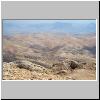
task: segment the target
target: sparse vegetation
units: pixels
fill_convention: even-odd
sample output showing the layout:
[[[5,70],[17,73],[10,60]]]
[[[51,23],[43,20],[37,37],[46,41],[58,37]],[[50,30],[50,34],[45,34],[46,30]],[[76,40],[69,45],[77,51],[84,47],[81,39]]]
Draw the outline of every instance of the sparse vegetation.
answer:
[[[8,51],[5,51],[3,54],[3,62],[11,62],[16,60],[16,55],[15,54]]]
[[[6,80],[70,80],[83,80],[81,79],[89,80],[93,79],[94,81],[96,78],[96,60],[94,50],[92,54],[92,46],[95,50],[95,39],[91,37],[92,44],[90,43],[90,39],[84,37],[78,38],[65,36],[63,37],[57,37],[46,35],[48,36],[42,34],[42,35],[37,34],[37,37],[31,34],[27,36],[28,35],[24,35],[20,34],[19,35],[15,35],[10,38],[9,36],[9,38],[5,35],[3,38],[3,79]],[[85,38],[85,42],[84,39],[84,38]],[[90,46],[90,50],[89,48]]]

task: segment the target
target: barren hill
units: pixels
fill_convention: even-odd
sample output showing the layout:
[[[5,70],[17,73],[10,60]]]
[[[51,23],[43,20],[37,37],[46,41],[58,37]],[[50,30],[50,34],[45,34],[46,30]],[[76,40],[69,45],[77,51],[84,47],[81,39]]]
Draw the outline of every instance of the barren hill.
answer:
[[[96,78],[95,74],[96,66],[96,39],[95,35],[87,35],[75,37],[70,35],[58,36],[54,34],[46,33],[37,34],[31,33],[33,34],[15,34],[10,36],[4,35],[3,38],[3,68],[4,66],[3,73],[3,79],[33,79],[41,79],[39,80],[46,79],[62,79],[66,80],[70,78],[68,77],[72,77],[69,79],[94,79]],[[34,70],[28,70],[29,67],[33,69]],[[8,69],[12,69],[10,74]],[[23,61],[25,62],[23,65]],[[20,62],[20,63],[17,62],[21,61]],[[87,74],[88,78],[86,76]],[[8,73],[7,75],[5,74]],[[21,72],[22,70],[22,74]],[[19,78],[18,76],[19,74]]]

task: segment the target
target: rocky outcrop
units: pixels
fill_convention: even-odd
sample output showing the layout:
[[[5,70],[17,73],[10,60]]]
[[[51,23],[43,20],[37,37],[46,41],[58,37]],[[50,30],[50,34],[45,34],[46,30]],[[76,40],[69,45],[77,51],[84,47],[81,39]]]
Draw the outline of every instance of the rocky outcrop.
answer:
[[[31,62],[23,60],[21,61],[19,61],[19,60],[15,62],[19,68],[26,68],[24,69],[32,70],[33,64]]]
[[[52,65],[52,69],[56,71],[65,70],[67,70],[67,68],[62,62],[60,63],[56,63]]]
[[[16,65],[18,66],[16,67],[27,69],[31,71],[45,71],[43,70],[47,71],[45,70],[47,69],[42,66],[31,62],[26,60],[20,60],[22,61],[19,60],[14,62],[16,63]]]
[[[70,60],[70,67],[71,69],[80,68],[80,66],[78,62],[72,60],[71,62]]]

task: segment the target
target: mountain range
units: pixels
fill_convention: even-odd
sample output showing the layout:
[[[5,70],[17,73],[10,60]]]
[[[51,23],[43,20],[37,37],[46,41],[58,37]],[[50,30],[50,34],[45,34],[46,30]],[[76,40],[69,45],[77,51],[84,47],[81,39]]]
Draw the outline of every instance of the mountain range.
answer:
[[[77,34],[92,33],[96,33],[96,23],[91,23],[93,22],[89,23],[70,23],[60,22],[57,22],[53,23],[38,23],[24,24],[8,23],[4,23],[3,26],[3,34],[8,34],[21,33],[25,33],[23,34],[28,33],[33,33],[36,32],[34,33],[44,32],[42,33],[47,32],[54,33],[63,34],[67,34],[65,33],[70,34]]]

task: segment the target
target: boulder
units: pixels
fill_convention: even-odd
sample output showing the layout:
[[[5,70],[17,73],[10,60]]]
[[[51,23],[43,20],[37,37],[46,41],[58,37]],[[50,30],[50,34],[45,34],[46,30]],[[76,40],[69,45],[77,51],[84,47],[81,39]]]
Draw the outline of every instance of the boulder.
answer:
[[[65,70],[67,70],[67,68],[62,62],[60,63],[56,63],[52,65],[52,69],[56,71]]]
[[[80,66],[78,62],[74,61],[70,61],[70,68],[73,69],[81,67]]]
[[[44,66],[38,65],[36,64],[26,60],[20,60],[16,61],[16,63],[17,67],[27,69],[31,71],[46,71],[46,68],[42,67]]]
[[[31,62],[24,60],[20,60],[22,61],[16,61],[17,66],[20,68],[24,68],[29,70],[33,70],[32,69],[33,64]]]

